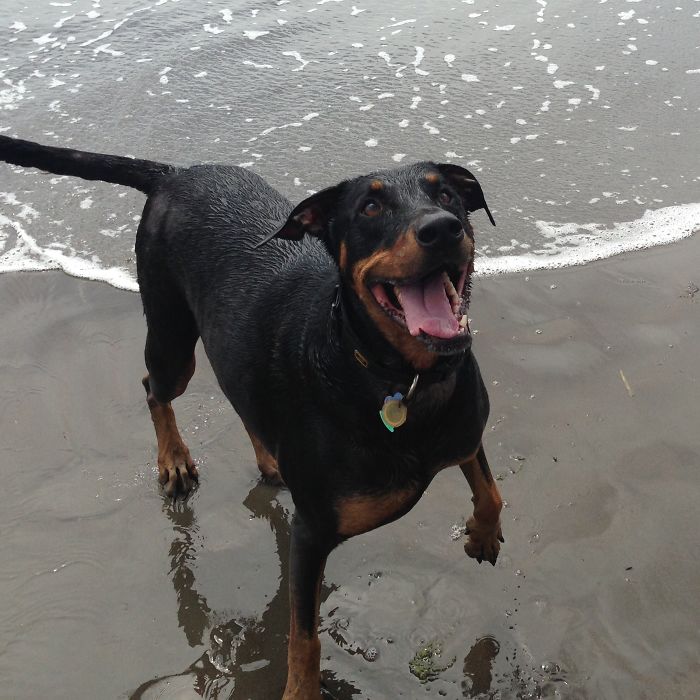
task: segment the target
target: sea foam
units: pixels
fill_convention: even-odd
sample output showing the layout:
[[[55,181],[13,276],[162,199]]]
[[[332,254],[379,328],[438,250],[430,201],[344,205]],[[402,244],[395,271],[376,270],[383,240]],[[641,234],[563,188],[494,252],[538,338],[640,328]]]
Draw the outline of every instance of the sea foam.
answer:
[[[478,273],[485,276],[513,272],[559,268],[582,264],[611,257],[623,253],[673,243],[700,231],[700,203],[691,203],[646,211],[640,218],[632,221],[616,223],[609,226],[593,223],[584,224],[537,221],[536,226],[546,242],[537,250],[529,254],[480,257],[477,264]]]
[[[484,276],[535,270],[569,267],[607,258],[622,253],[676,242],[700,231],[700,202],[645,211],[642,217],[633,221],[617,223],[610,226],[594,223],[584,224],[537,221],[536,225],[544,240],[540,248],[527,254],[477,257],[477,274]],[[138,292],[138,285],[133,271],[124,268],[103,266],[97,259],[87,259],[66,252],[54,246],[42,247],[27,232],[20,221],[0,214],[0,272],[62,270],[71,276],[104,282],[120,289]],[[13,233],[14,246],[5,249]]]

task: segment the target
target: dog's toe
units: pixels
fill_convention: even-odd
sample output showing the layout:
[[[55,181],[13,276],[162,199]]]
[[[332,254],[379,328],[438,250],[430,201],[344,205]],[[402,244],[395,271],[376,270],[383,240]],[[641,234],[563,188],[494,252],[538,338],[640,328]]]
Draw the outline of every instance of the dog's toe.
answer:
[[[188,457],[182,461],[160,467],[159,481],[164,488],[165,495],[170,498],[175,498],[178,496],[187,497],[198,481],[199,473],[190,457]]]
[[[496,530],[483,530],[473,525],[467,529],[467,535],[464,545],[465,553],[471,558],[476,559],[481,564],[484,560],[489,562],[495,567],[500,550],[500,544],[503,540],[500,527]]]

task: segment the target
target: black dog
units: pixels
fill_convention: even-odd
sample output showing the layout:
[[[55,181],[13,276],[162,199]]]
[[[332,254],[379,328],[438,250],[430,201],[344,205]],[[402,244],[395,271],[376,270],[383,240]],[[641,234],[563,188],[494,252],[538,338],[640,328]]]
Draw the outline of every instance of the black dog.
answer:
[[[243,168],[214,165],[179,168],[154,162],[48,147],[0,136],[0,158],[10,163],[134,187],[149,195],[136,238],[138,277],[148,328],[145,356],[148,374],[143,381],[157,436],[160,479],[168,495],[189,492],[197,471],[178,430],[170,402],[183,393],[195,369],[194,346],[200,336],[219,382],[249,432],[263,476],[289,486],[296,508],[292,524],[288,672],[284,700],[320,697],[320,645],[317,633],[320,583],[327,555],[342,541],[390,522],[409,511],[441,468],[458,464],[469,482],[475,503],[464,548],[469,556],[495,564],[499,549],[501,499],[480,443],[490,405],[471,346],[467,314],[474,253],[473,231],[468,213],[483,208],[492,220],[479,183],[469,171],[457,166],[425,162],[343,181],[306,199],[295,207],[257,175]]]

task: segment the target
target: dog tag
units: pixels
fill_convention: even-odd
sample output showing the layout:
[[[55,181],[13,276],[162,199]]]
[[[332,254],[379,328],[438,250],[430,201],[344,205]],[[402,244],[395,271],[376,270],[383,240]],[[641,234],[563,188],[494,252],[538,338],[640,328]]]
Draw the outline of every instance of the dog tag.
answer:
[[[404,424],[407,418],[407,405],[403,402],[404,396],[398,392],[392,396],[388,396],[384,399],[384,403],[380,412],[380,417],[385,426],[390,432],[394,432],[394,430]]]

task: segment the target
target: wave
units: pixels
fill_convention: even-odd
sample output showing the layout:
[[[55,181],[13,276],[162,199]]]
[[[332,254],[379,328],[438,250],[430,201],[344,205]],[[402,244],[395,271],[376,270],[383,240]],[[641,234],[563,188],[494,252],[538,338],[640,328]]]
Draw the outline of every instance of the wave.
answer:
[[[608,225],[594,223],[584,224],[537,221],[536,225],[545,243],[535,251],[526,254],[478,257],[477,272],[480,276],[487,276],[526,271],[569,267],[607,258],[626,252],[673,243],[700,231],[700,202],[648,210],[636,220]],[[75,277],[104,282],[123,290],[138,291],[138,285],[133,271],[120,267],[104,266],[97,256],[87,259],[73,253],[66,253],[56,243],[43,247],[27,232],[20,221],[0,214],[0,272],[60,270]],[[4,250],[10,228],[14,233],[14,247]]]
[[[608,258],[623,253],[673,243],[700,231],[700,202],[648,210],[636,220],[608,225],[592,223],[584,224],[537,221],[536,225],[541,235],[546,241],[539,249],[531,253],[478,258],[477,265],[478,274],[485,276],[542,269],[551,269],[574,266]]]

